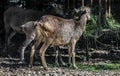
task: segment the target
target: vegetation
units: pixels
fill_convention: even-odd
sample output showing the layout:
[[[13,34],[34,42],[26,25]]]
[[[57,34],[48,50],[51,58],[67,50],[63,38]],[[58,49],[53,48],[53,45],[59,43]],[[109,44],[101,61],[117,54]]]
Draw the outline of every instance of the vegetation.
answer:
[[[108,63],[100,64],[102,63],[94,64],[87,64],[79,63],[76,65],[80,68],[79,69],[83,70],[92,71],[99,71],[104,70],[113,71],[117,70],[115,71],[120,70],[120,64],[118,63]]]
[[[78,70],[91,71],[96,71],[94,72],[102,71],[106,71],[104,70],[111,71],[120,71],[120,63],[103,63],[105,62],[97,63],[89,63],[77,62]],[[53,63],[49,63],[48,65],[52,68],[57,67],[62,67],[67,68],[70,67],[66,64],[67,65],[62,65],[58,66]],[[40,62],[35,62],[35,64],[40,64],[37,66],[41,65],[42,66]]]
[[[113,17],[112,15],[108,16],[107,16],[104,18],[107,26],[107,28],[112,29],[116,29],[120,28],[120,24],[117,22],[116,21]]]

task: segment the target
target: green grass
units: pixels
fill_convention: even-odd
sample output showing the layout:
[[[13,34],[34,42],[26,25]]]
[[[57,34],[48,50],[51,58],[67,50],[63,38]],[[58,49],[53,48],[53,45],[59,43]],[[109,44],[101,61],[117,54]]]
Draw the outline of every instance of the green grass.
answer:
[[[79,70],[88,71],[95,71],[96,72],[104,70],[111,71],[120,71],[120,63],[99,63],[91,64],[93,63],[87,64],[77,62],[76,64]],[[66,65],[62,66],[64,65],[60,65],[58,66],[54,64],[48,63],[47,64],[48,66],[52,68],[57,67],[65,68],[69,68],[69,66],[68,66],[66,62]]]
[[[78,68],[81,70],[94,71],[99,71],[104,70],[113,71],[120,70],[120,64],[118,63],[111,63],[97,64],[89,64],[77,63]]]

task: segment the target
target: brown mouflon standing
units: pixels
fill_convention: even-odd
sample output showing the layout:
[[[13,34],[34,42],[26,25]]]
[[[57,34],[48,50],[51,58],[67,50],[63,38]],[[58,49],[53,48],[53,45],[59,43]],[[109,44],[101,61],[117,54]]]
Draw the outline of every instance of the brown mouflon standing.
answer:
[[[78,21],[71,19],[65,19],[55,16],[49,15],[45,15],[41,17],[39,21],[35,22],[35,28],[36,26],[37,30],[40,30],[40,32],[44,39],[44,43],[41,48],[40,47],[39,53],[42,63],[42,64],[44,68],[45,69],[47,70],[48,69],[45,58],[45,52],[50,45],[58,46],[62,46],[66,45],[68,48],[69,60],[69,64],[70,64],[75,68],[77,68],[75,61],[75,46],[77,41],[78,41],[82,34],[85,29],[85,27],[88,19],[89,21],[90,17],[90,8],[86,7],[85,7],[81,8],[81,10],[82,14],[80,20]],[[32,56],[34,52],[31,52]]]

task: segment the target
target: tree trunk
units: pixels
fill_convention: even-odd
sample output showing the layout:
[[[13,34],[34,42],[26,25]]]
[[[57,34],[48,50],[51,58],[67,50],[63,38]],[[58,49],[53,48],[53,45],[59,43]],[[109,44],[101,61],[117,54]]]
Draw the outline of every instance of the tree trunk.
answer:
[[[82,0],[82,7],[84,7],[84,0]]]
[[[101,18],[101,0],[99,0],[99,18]]]
[[[105,14],[108,16],[112,15],[111,14],[111,0],[105,0]]]
[[[91,1],[91,9],[93,6],[93,0],[89,0]]]
[[[108,16],[112,15],[111,14],[111,0],[108,0]]]
[[[107,4],[108,0],[105,0],[105,15],[107,15]]]

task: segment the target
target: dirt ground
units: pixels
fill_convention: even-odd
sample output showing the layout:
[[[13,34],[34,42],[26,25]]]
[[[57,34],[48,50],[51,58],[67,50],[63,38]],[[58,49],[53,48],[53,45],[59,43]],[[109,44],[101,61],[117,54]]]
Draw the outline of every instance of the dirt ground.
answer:
[[[118,71],[112,71],[102,70],[97,72],[91,71],[80,70],[72,69],[65,67],[52,67],[48,69],[50,70],[46,71],[42,69],[44,68],[40,65],[35,65],[33,69],[32,67],[32,69],[27,67],[28,64],[24,64],[18,63],[19,61],[19,59],[15,58],[0,58],[0,76],[120,76],[120,72]]]

